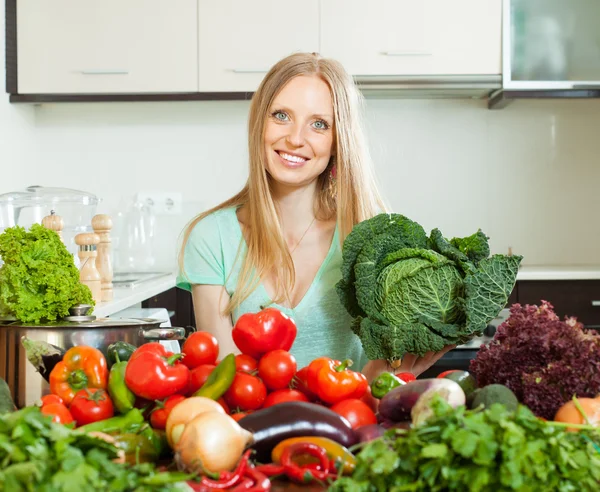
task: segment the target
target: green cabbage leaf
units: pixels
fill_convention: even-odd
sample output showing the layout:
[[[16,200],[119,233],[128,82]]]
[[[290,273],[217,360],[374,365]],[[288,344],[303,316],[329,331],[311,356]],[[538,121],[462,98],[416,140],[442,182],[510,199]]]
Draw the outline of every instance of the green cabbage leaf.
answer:
[[[33,224],[28,232],[21,226],[7,228],[0,236],[0,257],[4,263],[0,268],[0,316],[15,316],[19,321],[31,323],[56,320],[69,314],[69,309],[79,303],[94,305],[90,288],[80,283],[78,270],[71,255],[56,232],[48,229],[39,224]]]
[[[465,343],[477,335],[481,335],[486,326],[505,306],[514,287],[522,256],[491,255],[487,237],[481,230],[468,237],[447,240],[437,228],[428,236],[419,224],[399,214],[380,214],[356,225],[343,243],[342,278],[335,287],[343,305],[354,319],[352,329],[360,338],[367,357],[372,359],[400,360],[407,352],[422,356],[431,351],[441,351],[445,346]]]

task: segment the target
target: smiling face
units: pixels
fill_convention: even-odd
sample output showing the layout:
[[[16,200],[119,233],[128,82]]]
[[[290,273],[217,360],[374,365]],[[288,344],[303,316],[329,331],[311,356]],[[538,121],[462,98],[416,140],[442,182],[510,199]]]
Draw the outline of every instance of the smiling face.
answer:
[[[334,140],[334,128],[333,103],[329,87],[320,77],[312,75],[310,76],[298,76],[290,80],[275,98],[268,112],[264,138],[267,170],[272,179],[279,185],[295,187],[305,186],[315,181],[327,167],[331,157]]]

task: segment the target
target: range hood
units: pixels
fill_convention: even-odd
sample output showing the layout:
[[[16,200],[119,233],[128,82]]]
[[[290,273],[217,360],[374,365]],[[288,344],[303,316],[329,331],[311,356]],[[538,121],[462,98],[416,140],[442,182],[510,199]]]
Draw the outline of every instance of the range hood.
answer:
[[[502,108],[515,99],[568,98],[600,98],[600,0],[503,0],[502,63],[502,87],[491,94],[487,104],[490,109]]]

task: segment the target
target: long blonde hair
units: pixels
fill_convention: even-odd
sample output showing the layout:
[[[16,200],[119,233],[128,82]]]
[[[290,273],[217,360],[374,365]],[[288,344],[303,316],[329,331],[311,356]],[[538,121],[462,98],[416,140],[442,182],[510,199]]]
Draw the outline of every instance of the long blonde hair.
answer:
[[[245,300],[257,286],[263,276],[277,270],[276,281],[278,297],[272,301],[279,303],[287,298],[295,282],[295,272],[293,262],[285,241],[277,210],[270,191],[270,179],[266,171],[266,158],[264,144],[265,127],[271,104],[284,86],[295,77],[303,75],[317,75],[329,86],[333,101],[335,136],[333,157],[327,168],[318,178],[315,216],[321,220],[329,220],[337,216],[338,235],[341,243],[357,223],[369,218],[386,209],[377,189],[360,122],[360,113],[362,98],[351,77],[337,61],[324,58],[315,53],[295,53],[281,60],[270,69],[252,98],[248,120],[249,140],[249,178],[241,191],[231,198],[194,218],[184,229],[183,242],[179,254],[179,268],[184,273],[184,250],[191,231],[199,221],[214,212],[226,208],[244,206],[247,210],[246,237],[247,253],[243,259],[236,289],[229,303],[225,314],[229,314]],[[331,193],[330,179],[331,169],[336,166],[335,192]]]

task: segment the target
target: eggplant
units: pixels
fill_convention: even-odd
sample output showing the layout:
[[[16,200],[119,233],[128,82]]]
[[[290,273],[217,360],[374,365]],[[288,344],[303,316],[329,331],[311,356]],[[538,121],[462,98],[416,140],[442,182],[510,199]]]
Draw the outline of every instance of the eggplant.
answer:
[[[47,382],[49,382],[50,373],[56,364],[61,361],[65,353],[65,350],[61,348],[44,341],[34,341],[22,335],[21,342],[25,349],[27,358]]]
[[[411,420],[411,411],[421,396],[429,390],[441,390],[440,395],[454,406],[458,406],[456,403],[464,405],[466,398],[464,392],[458,383],[448,379],[442,378],[433,378],[429,379],[416,380],[404,385],[394,388],[385,395],[380,401],[378,409],[378,413],[383,420],[388,420],[394,422],[402,422]]]
[[[381,424],[366,424],[355,429],[355,431],[357,438],[360,443],[369,442],[376,439],[382,437],[386,430]]]
[[[244,417],[239,421],[239,425],[253,434],[253,440],[251,446],[256,452],[256,458],[259,462],[266,463],[271,462],[271,452],[276,445],[283,440],[294,437],[315,436],[328,438],[348,448],[357,442],[357,437],[349,422],[343,417],[326,407],[312,403],[296,401],[280,403],[254,412]]]

